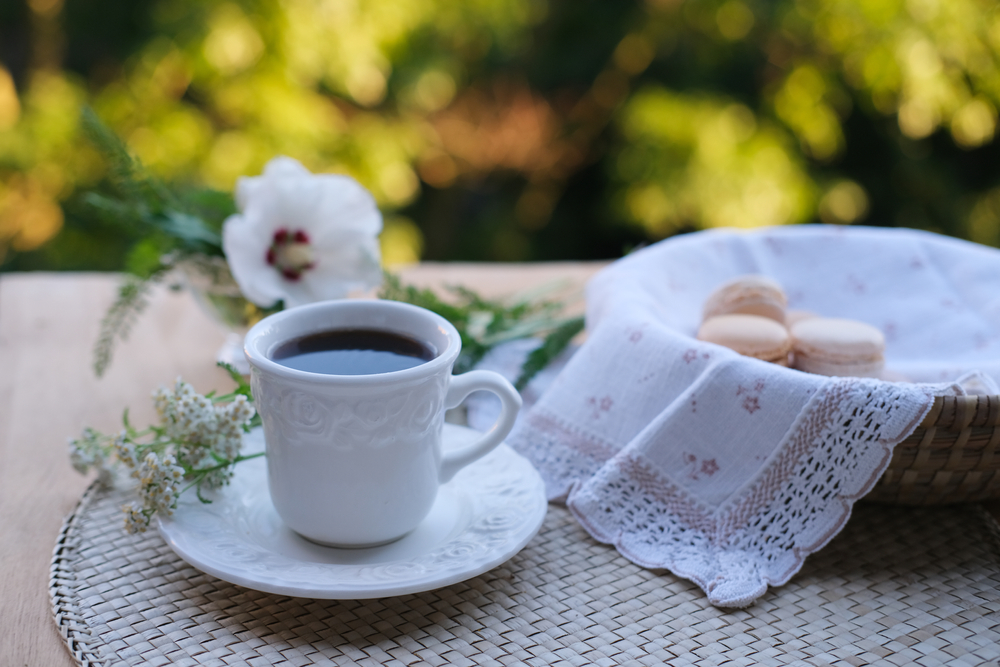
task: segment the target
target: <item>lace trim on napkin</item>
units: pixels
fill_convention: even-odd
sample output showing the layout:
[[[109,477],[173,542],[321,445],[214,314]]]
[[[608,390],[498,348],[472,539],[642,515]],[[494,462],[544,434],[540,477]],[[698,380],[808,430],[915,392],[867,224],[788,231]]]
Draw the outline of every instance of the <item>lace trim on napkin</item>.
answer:
[[[525,416],[523,425],[518,429],[520,437],[512,437],[509,442],[535,465],[543,479],[549,501],[565,501],[572,488],[580,480],[586,479],[597,473],[607,460],[620,450],[615,445],[560,418],[555,414],[538,406]]]
[[[766,592],[768,585],[784,585],[801,567],[805,557],[823,547],[846,524],[853,503],[872,488],[889,463],[893,446],[908,435],[931,407],[932,390],[915,385],[890,385],[862,380],[833,379],[815,395],[791,429],[780,452],[733,501],[713,509],[702,504],[645,458],[626,449],[617,454],[614,447],[538,409],[532,414],[518,449],[539,467],[552,500],[568,496],[567,505],[597,540],[614,545],[625,556],[641,566],[667,569],[700,585],[715,606],[745,607]]]

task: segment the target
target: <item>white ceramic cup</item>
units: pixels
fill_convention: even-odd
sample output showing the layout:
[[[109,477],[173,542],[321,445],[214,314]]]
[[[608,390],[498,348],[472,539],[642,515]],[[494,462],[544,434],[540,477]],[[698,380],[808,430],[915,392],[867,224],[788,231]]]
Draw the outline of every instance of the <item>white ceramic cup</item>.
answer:
[[[496,372],[472,371],[455,377],[451,373],[462,343],[452,323],[430,311],[404,303],[380,300],[342,300],[317,303],[281,311],[262,320],[247,333],[244,349],[251,368],[251,385],[255,405],[263,422],[271,499],[281,519],[294,531],[312,541],[336,547],[368,547],[395,541],[414,529],[430,511],[441,483],[500,444],[512,428],[522,400],[510,383]],[[431,360],[406,370],[366,375],[330,375],[293,369],[275,362],[271,356],[281,344],[307,335],[338,329],[371,329],[403,335],[429,345],[435,354]],[[442,429],[445,410],[456,406],[477,389],[499,395],[503,408],[496,424],[477,441],[458,450],[442,453]]]

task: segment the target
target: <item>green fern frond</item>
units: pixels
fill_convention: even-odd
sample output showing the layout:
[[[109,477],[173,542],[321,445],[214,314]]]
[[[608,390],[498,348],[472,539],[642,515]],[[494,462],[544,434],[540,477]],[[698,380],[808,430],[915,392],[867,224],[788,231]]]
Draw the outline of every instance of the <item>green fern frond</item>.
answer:
[[[462,351],[455,364],[454,371],[459,374],[470,370],[491,350],[502,343],[535,336],[543,336],[543,344],[529,355],[521,369],[517,387],[521,389],[543,368],[564,350],[572,339],[584,326],[582,318],[566,318],[559,315],[566,303],[557,300],[537,298],[532,299],[518,298],[511,303],[501,300],[488,299],[465,287],[449,287],[448,291],[455,297],[452,302],[445,302],[429,290],[404,285],[396,275],[386,272],[379,297],[413,304],[435,312],[451,322],[457,329],[462,340]]]
[[[164,276],[164,271],[160,270],[145,280],[129,275],[119,287],[117,298],[102,319],[99,337],[95,344],[93,356],[93,366],[96,376],[101,377],[111,362],[115,345],[118,340],[126,340],[138,317],[148,305],[149,296],[154,285]]]
[[[181,188],[169,186],[148,172],[139,159],[130,154],[124,142],[100,120],[92,109],[85,107],[81,113],[81,125],[85,133],[104,158],[107,166],[108,178],[114,197],[91,192],[84,197],[84,202],[95,210],[102,220],[116,224],[135,236],[146,238],[157,234],[162,245],[161,252],[178,251],[182,253],[195,253],[217,256],[223,256],[220,231],[223,221],[236,209],[231,195],[204,188]]]
[[[177,198],[166,185],[148,173],[140,161],[130,154],[124,142],[102,122],[93,109],[85,106],[81,112],[81,126],[84,132],[107,161],[108,173],[111,182],[121,196],[131,205],[143,205],[157,213],[169,207],[179,207],[180,203]]]

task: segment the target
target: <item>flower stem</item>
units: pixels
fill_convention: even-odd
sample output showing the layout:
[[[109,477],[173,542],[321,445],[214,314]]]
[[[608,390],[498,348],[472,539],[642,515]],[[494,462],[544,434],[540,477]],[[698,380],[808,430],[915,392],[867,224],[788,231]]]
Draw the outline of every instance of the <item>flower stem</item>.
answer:
[[[260,457],[265,456],[266,452],[258,452],[258,453],[247,455],[238,455],[235,459],[229,460],[224,460],[216,465],[206,468],[200,468],[188,472],[195,477],[190,484],[181,491],[181,494],[200,484],[204,476],[212,472],[232,466],[242,462]]]

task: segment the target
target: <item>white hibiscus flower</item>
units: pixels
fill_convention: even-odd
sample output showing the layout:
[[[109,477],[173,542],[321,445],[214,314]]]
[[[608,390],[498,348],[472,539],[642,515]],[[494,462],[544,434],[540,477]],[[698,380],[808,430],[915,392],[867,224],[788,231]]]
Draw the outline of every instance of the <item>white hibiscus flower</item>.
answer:
[[[239,213],[228,218],[223,225],[223,248],[231,271],[244,296],[261,307],[270,307],[281,299],[286,307],[347,296],[349,292],[369,289],[378,285],[382,278],[378,237],[382,227],[381,215],[371,194],[351,177],[331,174],[313,174],[291,157],[276,157],[267,164],[261,176],[240,178],[237,183],[235,197]]]

